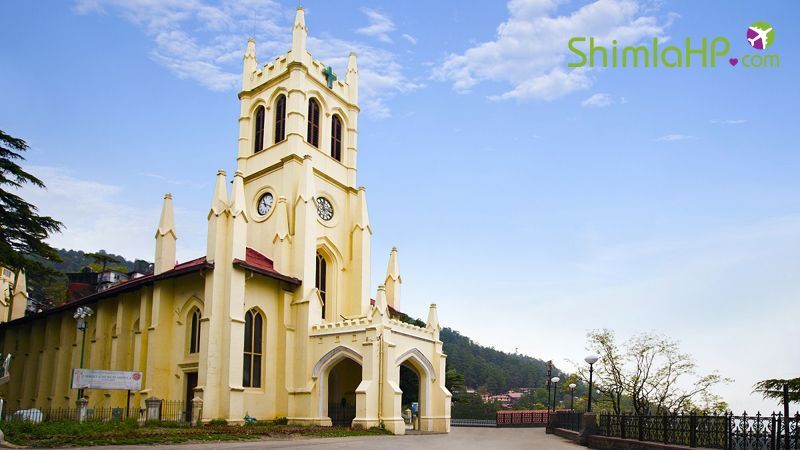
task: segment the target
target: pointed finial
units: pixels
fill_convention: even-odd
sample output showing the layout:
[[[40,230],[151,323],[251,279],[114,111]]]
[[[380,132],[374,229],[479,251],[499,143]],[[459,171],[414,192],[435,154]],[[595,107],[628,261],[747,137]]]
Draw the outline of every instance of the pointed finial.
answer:
[[[369,220],[366,198],[366,191],[365,187],[361,186],[358,189],[358,200],[356,216],[356,222],[355,226],[364,230],[370,229],[369,230],[371,234],[371,230]]]
[[[211,212],[217,216],[226,210],[228,206],[228,196],[226,178],[226,172],[220,168],[217,173],[216,181],[211,204]]]
[[[171,232],[175,237],[174,213],[171,193],[165,193],[164,200],[158,228],[157,235],[163,236]]]
[[[400,280],[400,276],[398,260],[398,251],[396,246],[391,248],[390,255],[386,277],[395,281]]]
[[[388,310],[386,298],[385,287],[384,285],[378,285],[377,292],[375,300],[374,307],[382,314],[386,314]]]
[[[303,7],[298,7],[293,27],[292,54],[292,60],[297,61],[302,61],[306,52],[307,28],[305,22],[305,16]]]
[[[437,311],[437,305],[434,303],[432,303],[429,308],[429,312],[427,321],[426,328],[430,330],[439,331],[440,327],[439,322]]]
[[[27,290],[26,275],[24,269],[20,269],[17,273],[14,286],[14,294],[27,294]]]
[[[241,214],[244,214],[246,209],[246,205],[243,182],[243,173],[237,170],[234,176],[233,187],[231,194],[230,207],[231,214],[235,217]]]
[[[349,56],[345,80],[348,86],[349,97],[349,101],[355,105],[358,101],[358,70],[355,52],[351,52]]]

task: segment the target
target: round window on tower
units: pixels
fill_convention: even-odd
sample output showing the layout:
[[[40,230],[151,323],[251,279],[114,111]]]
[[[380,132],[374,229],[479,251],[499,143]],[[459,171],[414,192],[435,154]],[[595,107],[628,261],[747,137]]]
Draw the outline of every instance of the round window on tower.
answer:
[[[323,197],[317,197],[316,199],[318,216],[325,221],[330,221],[334,215],[334,211],[333,206],[327,198]]]

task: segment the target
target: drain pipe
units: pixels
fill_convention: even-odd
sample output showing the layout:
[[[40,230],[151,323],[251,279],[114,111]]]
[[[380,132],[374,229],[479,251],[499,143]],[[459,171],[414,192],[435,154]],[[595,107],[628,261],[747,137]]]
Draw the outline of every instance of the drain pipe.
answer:
[[[378,337],[379,347],[378,363],[379,363],[378,398],[378,412],[379,426],[383,425],[382,424],[383,391],[383,361],[382,363],[383,355],[383,329],[381,329],[381,333]]]

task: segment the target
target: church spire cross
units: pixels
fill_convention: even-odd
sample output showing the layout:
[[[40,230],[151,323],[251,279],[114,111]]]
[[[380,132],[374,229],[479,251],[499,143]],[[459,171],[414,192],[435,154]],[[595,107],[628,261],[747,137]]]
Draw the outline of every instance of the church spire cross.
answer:
[[[326,79],[328,88],[332,89],[333,83],[333,82],[337,80],[337,76],[333,71],[332,66],[328,66],[324,68],[322,72]]]

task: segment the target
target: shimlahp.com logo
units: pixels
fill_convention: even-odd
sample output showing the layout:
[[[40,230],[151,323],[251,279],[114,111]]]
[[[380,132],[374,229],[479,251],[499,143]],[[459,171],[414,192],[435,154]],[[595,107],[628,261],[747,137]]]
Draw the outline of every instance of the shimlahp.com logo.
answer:
[[[699,40],[686,37],[683,45],[666,45],[657,37],[652,38],[649,45],[630,45],[619,47],[616,39],[612,40],[610,47],[597,44],[594,37],[579,36],[571,38],[568,42],[568,48],[579,60],[567,62],[570,68],[590,67],[617,68],[688,68],[692,67],[711,68],[717,67],[718,59],[722,59],[724,67],[724,57],[731,67],[735,67],[741,62],[742,67],[753,68],[776,68],[780,66],[780,57],[776,54],[746,53],[739,57],[727,57],[732,45],[726,37],[718,36],[711,39],[703,37]],[[751,24],[746,32],[746,41],[752,49],[762,51],[771,47],[775,39],[775,31],[768,22],[758,21]]]

